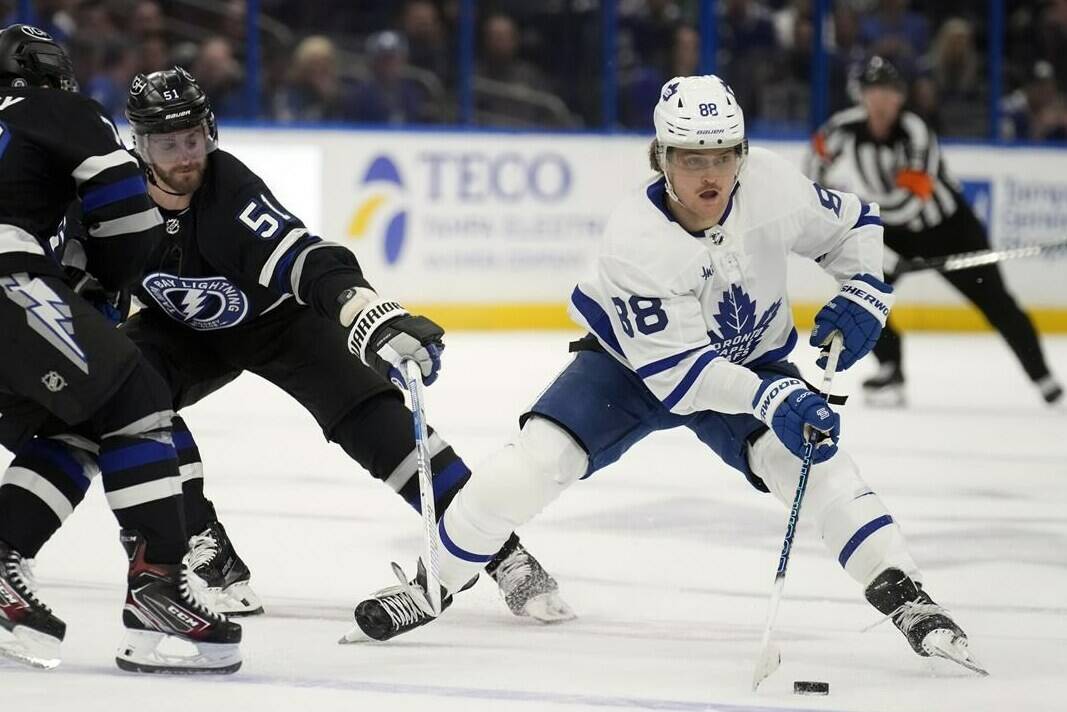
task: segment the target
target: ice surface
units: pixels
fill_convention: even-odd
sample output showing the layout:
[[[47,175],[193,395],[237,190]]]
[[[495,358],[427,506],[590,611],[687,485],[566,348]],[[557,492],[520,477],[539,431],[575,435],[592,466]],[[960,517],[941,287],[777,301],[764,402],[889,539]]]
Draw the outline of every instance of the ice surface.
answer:
[[[855,585],[801,523],[775,636],[783,648],[783,665],[754,695],[748,690],[785,521],[785,509],[716,461],[687,431],[660,432],[637,446],[620,463],[577,485],[522,532],[527,545],[557,577],[579,620],[548,627],[509,614],[488,578],[462,597],[438,622],[388,645],[337,646],[359,598],[392,581],[389,560],[410,568],[420,549],[420,521],[397,497],[324,441],[313,419],[283,393],[249,375],[185,413],[205,459],[209,494],[245,560],[269,614],[245,621],[244,669],[228,678],[166,678],[130,675],[115,669],[125,562],[99,483],[37,560],[41,596],[69,624],[62,666],[51,673],[0,663],[2,708],[21,711],[210,710],[549,710],[610,709],[711,710],[817,709],[852,711],[1064,710],[1067,702],[1067,410],[1046,408],[1002,342],[992,335],[909,335],[905,340],[911,407],[898,411],[870,411],[857,398],[843,409],[844,443],[904,529],[934,597],[954,611],[992,677],[981,679],[947,662],[918,659],[890,623],[865,634],[858,630],[878,619]],[[427,392],[430,421],[473,464],[515,433],[516,417],[566,362],[567,334],[449,334],[442,379]],[[794,697],[793,680],[824,680],[832,686],[828,698]],[[1045,341],[1054,371],[1067,378],[1067,338]],[[838,379],[838,392],[852,391],[873,366],[865,362]],[[810,378],[818,376],[805,346],[797,353]]]

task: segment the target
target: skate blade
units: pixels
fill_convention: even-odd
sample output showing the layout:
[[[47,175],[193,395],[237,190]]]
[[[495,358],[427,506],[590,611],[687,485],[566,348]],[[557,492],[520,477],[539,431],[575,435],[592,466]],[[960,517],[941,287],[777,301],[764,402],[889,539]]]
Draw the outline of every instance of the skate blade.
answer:
[[[127,630],[126,637],[116,656],[116,663],[119,668],[128,672],[159,674],[232,674],[241,668],[242,661],[238,644],[206,643],[196,642],[155,631]]]
[[[56,668],[61,663],[60,650],[60,641],[54,637],[25,626],[16,626],[10,631],[0,626],[0,656],[21,664],[38,669],[49,670]]]
[[[781,662],[781,652],[779,647],[772,641],[768,641],[766,648],[763,650],[755,668],[752,681],[752,691],[756,692],[759,686],[763,681],[777,670]]]
[[[557,591],[551,591],[531,597],[525,604],[520,615],[528,616],[542,623],[551,624],[574,620],[577,616],[573,609],[564,601]]]
[[[338,640],[338,644],[344,645],[377,642],[379,642],[364,633],[361,627],[357,623],[343,636]]]
[[[989,672],[978,663],[970,653],[965,642],[958,642],[946,636],[940,636],[935,633],[928,636],[923,645],[924,649],[932,656],[943,658],[951,661],[982,676],[989,676]]]
[[[264,609],[258,596],[252,589],[248,581],[239,581],[223,589],[213,588],[207,589],[208,595],[212,597],[213,609],[217,612],[233,617],[252,616],[264,613]]]
[[[902,386],[889,386],[880,388],[864,388],[864,401],[867,406],[875,408],[902,408],[907,406],[905,388]]]

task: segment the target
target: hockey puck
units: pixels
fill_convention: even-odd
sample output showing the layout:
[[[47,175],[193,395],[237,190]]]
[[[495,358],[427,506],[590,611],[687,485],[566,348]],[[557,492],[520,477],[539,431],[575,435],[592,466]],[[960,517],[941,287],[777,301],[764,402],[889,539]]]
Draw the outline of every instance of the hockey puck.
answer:
[[[818,681],[794,681],[794,694],[811,695],[829,695],[829,683]]]

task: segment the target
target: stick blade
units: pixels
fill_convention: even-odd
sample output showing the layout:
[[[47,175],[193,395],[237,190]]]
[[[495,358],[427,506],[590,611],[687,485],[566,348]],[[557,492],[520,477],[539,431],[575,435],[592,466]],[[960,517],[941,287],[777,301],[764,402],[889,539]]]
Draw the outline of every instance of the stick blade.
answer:
[[[768,642],[763,648],[755,666],[752,683],[752,689],[755,693],[759,686],[763,681],[777,670],[781,662],[781,652],[779,647],[773,642]]]

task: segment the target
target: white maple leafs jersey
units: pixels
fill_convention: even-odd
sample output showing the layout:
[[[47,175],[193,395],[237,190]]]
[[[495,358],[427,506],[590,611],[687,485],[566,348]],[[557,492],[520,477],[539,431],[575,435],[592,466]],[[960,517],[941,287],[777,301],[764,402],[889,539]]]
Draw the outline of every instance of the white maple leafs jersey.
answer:
[[[752,369],[785,359],[798,341],[787,292],[787,259],[790,252],[813,259],[841,283],[860,273],[882,278],[882,228],[877,205],[865,203],[853,194],[828,190],[806,178],[796,167],[770,151],[753,147],[745,163],[720,224],[696,235],[686,231],[667,211],[664,179],[660,175],[617,208],[609,219],[592,274],[579,281],[571,296],[570,313],[575,321],[595,335],[605,350],[638,375],[670,411],[681,414],[710,410],[726,413],[752,413],[752,400],[762,381]]]

